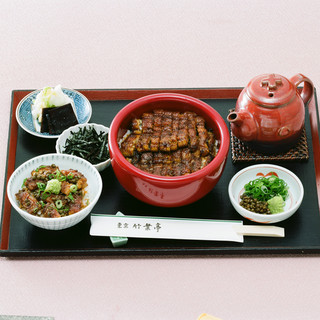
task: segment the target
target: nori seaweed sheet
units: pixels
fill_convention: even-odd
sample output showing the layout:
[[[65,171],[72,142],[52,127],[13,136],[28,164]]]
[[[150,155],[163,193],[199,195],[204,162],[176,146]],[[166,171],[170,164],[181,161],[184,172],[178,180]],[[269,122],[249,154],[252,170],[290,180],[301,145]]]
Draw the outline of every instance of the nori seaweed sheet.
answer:
[[[71,103],[59,107],[49,108],[44,108],[42,111],[42,117],[41,132],[48,132],[55,135],[63,132],[63,131],[71,126],[78,124],[78,121],[74,112]]]

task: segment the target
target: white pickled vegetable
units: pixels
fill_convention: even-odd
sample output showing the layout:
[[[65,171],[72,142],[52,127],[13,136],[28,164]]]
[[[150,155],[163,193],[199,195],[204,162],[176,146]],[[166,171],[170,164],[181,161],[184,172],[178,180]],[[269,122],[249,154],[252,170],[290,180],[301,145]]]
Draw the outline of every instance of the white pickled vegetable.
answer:
[[[40,131],[40,125],[42,121],[42,108],[49,108],[62,106],[69,103],[73,106],[74,104],[73,100],[65,94],[62,90],[61,85],[57,85],[55,88],[50,87],[46,87],[40,91],[33,103],[31,109],[32,116],[35,127],[37,131]]]

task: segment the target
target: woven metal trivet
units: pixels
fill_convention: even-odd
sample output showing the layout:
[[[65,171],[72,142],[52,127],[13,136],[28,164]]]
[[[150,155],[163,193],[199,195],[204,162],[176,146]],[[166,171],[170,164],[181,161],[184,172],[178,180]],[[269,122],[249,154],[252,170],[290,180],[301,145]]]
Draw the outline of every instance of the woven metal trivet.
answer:
[[[231,147],[232,159],[233,163],[240,162],[270,161],[303,161],[309,159],[309,155],[307,139],[305,129],[303,131],[297,144],[288,151],[280,154],[266,154],[260,153],[254,150],[241,141],[231,133]]]

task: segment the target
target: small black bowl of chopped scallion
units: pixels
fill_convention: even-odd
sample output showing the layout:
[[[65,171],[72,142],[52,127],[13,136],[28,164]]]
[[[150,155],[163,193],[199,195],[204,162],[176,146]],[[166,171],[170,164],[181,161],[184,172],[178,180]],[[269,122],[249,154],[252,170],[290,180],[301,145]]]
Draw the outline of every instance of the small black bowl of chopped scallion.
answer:
[[[110,160],[108,146],[108,138],[109,128],[99,124],[91,123],[86,123],[73,126],[62,132],[56,142],[56,152],[74,155],[84,159],[90,162],[100,172],[109,166],[111,161]]]

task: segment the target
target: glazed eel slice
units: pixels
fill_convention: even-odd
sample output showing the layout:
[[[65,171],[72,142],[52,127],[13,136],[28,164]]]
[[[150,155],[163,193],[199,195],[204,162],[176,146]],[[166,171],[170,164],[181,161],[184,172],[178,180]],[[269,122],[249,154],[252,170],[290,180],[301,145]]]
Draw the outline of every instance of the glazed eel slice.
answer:
[[[209,148],[207,144],[208,132],[206,128],[205,127],[205,121],[202,117],[198,116],[196,118],[196,126],[199,137],[199,147],[201,155],[202,156],[206,156],[210,153]]]
[[[139,139],[140,135],[134,134],[130,134],[122,143],[120,149],[121,149],[121,153],[126,157],[133,157],[135,153],[136,147],[136,145]]]
[[[158,152],[159,150],[160,141],[162,129],[162,115],[163,111],[161,110],[154,110],[153,121],[153,131],[151,136],[150,145],[150,150],[153,152]]]
[[[21,190],[16,194],[16,198],[19,203],[21,208],[25,210],[29,213],[31,214],[35,214],[37,212],[41,209],[41,205],[40,205],[35,197],[31,193],[28,189],[23,189],[25,190]]]

